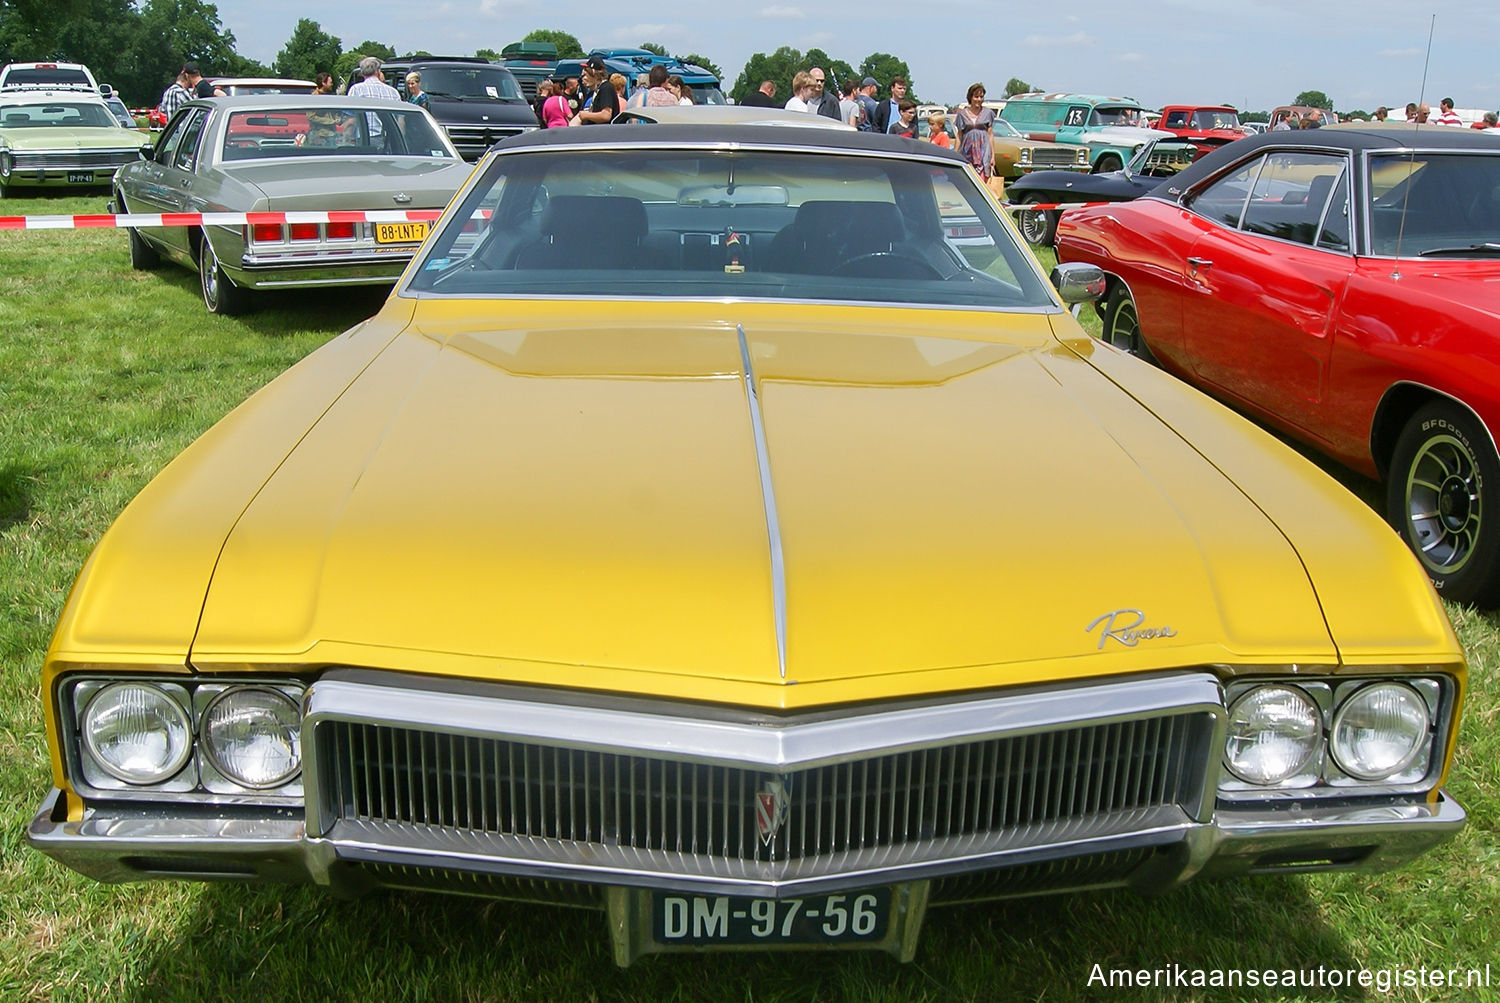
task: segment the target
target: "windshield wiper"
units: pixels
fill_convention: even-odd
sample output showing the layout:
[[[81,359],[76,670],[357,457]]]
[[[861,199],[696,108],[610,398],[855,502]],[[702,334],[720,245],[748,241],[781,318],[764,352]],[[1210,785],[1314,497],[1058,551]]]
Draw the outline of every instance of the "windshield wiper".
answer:
[[[1462,246],[1455,246],[1431,248],[1418,252],[1419,256],[1460,256],[1477,252],[1485,255],[1500,254],[1500,242],[1483,242]]]

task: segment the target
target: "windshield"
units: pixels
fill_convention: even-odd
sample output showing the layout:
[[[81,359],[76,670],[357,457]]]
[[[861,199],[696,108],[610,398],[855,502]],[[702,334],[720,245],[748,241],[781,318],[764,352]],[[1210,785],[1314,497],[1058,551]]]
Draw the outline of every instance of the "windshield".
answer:
[[[70,128],[87,127],[118,128],[119,124],[106,106],[98,102],[61,102],[34,105],[6,106],[0,110],[0,126],[7,129],[22,128]]]
[[[1371,205],[1372,253],[1379,255],[1441,254],[1451,256],[1494,257],[1494,250],[1485,248],[1500,236],[1500,151],[1493,153],[1413,153],[1376,155],[1369,158]]]
[[[1223,110],[1200,110],[1194,113],[1192,120],[1193,127],[1201,129],[1233,129],[1238,128],[1240,124],[1237,113]]]
[[[1089,122],[1090,126],[1144,126],[1144,122],[1141,110],[1137,108],[1115,106],[1107,107],[1095,107],[1090,116]]]
[[[1191,165],[1196,153],[1196,147],[1190,143],[1180,142],[1148,142],[1136,151],[1128,166],[1129,172],[1133,174],[1164,177],[1178,172]]]
[[[1004,119],[994,119],[994,135],[1012,138],[1025,138],[1023,134],[1010,123]]]
[[[442,230],[427,245],[406,291],[450,295],[686,297],[797,299],[1005,307],[1048,305],[1051,301],[1030,260],[961,166],[903,159],[805,152],[602,149],[520,151],[494,158]]]
[[[395,105],[377,112],[360,109],[347,109],[330,100],[313,107],[232,112],[224,131],[223,156],[225,160],[266,159],[328,154],[436,157],[450,158],[454,156],[434,129],[429,118],[418,109]]]
[[[461,66],[420,66],[422,88],[430,97],[466,100],[524,100],[515,77],[503,67],[477,64]]]

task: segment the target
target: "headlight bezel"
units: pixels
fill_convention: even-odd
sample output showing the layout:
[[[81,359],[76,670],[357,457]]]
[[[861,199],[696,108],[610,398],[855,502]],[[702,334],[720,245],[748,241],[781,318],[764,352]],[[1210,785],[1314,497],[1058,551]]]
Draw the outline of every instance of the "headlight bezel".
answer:
[[[129,679],[115,679],[84,689],[77,705],[77,736],[80,755],[91,781],[111,786],[118,784],[125,789],[190,789],[190,781],[183,778],[194,754],[193,719],[190,709],[190,696],[184,687],[173,685],[164,685]],[[111,691],[122,691],[129,688],[147,689],[180,716],[182,727],[186,734],[184,745],[158,779],[141,781],[126,776],[95,748],[88,725],[88,718]]]
[[[1441,666],[1415,666],[1348,676],[1238,675],[1224,685],[1226,716],[1225,744],[1221,746],[1221,773],[1216,797],[1228,807],[1274,799],[1299,799],[1329,797],[1425,795],[1435,787],[1443,769],[1454,723],[1458,689],[1457,680]],[[1299,777],[1296,784],[1257,785],[1242,780],[1229,770],[1222,757],[1227,754],[1228,710],[1251,689],[1265,686],[1291,686],[1301,688],[1323,708],[1323,737],[1320,767],[1310,783]],[[1429,724],[1426,740],[1405,770],[1382,779],[1363,779],[1346,772],[1338,763],[1331,748],[1333,721],[1352,696],[1369,686],[1395,682],[1417,691],[1427,707]]]
[[[308,684],[297,679],[240,677],[225,679],[149,673],[132,674],[122,671],[106,675],[94,672],[73,673],[60,677],[55,684],[61,727],[60,737],[66,774],[75,791],[82,796],[104,799],[160,801],[163,795],[204,804],[268,804],[284,806],[304,800],[302,767],[284,784],[263,788],[250,788],[223,774],[209,761],[202,738],[203,715],[212,702],[227,690],[253,688],[271,689],[290,700],[301,716]],[[118,683],[138,683],[159,688],[186,709],[190,725],[190,752],[186,763],[169,780],[151,784],[130,784],[103,770],[85,746],[82,731],[84,709],[99,691]]]
[[[231,788],[258,791],[276,790],[299,780],[302,770],[302,758],[299,740],[296,767],[282,779],[266,783],[255,783],[239,778],[221,762],[219,754],[208,733],[210,716],[218,705],[239,694],[268,693],[286,701],[298,718],[297,728],[300,732],[300,701],[276,687],[261,685],[237,685],[220,689],[206,700],[197,718],[198,730],[198,746],[201,751],[202,761],[200,765],[204,786],[210,789],[218,789],[227,785]]]

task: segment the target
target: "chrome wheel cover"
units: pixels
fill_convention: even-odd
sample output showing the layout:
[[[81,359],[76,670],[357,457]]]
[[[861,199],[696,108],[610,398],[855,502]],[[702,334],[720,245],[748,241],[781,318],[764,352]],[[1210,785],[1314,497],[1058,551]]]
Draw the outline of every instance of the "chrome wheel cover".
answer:
[[[218,310],[220,273],[216,257],[208,240],[204,237],[199,256],[200,283],[204,300],[210,311]]]
[[[1405,511],[1413,547],[1425,566],[1438,573],[1451,574],[1462,568],[1471,558],[1479,539],[1482,515],[1478,472],[1475,458],[1465,444],[1452,435],[1440,434],[1427,439],[1416,452],[1406,473],[1404,497]]]
[[[1023,236],[1029,243],[1036,245],[1044,244],[1047,233],[1047,222],[1045,210],[1027,209],[1020,212],[1020,229]],[[1025,204],[1040,204],[1041,200],[1033,198],[1027,200]]]

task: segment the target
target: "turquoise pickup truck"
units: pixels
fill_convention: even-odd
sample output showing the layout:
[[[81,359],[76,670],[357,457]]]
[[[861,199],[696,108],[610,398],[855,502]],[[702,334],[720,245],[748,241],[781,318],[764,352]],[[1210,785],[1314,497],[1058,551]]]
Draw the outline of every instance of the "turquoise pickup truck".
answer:
[[[1149,113],[1132,98],[1065,93],[1026,93],[1009,98],[1000,116],[1029,138],[1083,146],[1089,149],[1089,162],[1094,172],[1119,171],[1149,139],[1171,135],[1145,126]]]

